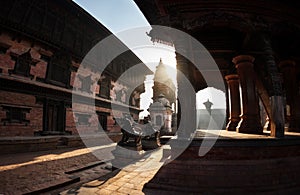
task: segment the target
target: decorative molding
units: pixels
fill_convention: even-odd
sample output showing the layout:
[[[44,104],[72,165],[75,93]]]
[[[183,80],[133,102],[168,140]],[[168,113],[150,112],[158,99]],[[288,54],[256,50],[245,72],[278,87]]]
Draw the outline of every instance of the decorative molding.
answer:
[[[235,15],[220,11],[215,11],[217,12],[213,12],[206,14],[202,15],[195,19],[188,21],[183,21],[183,27],[188,30],[192,30],[196,28],[200,28],[204,27],[204,26],[217,21],[221,21],[225,23],[238,24],[240,28],[244,26],[248,28],[250,28],[253,26],[248,22],[249,21],[244,19],[240,16]]]

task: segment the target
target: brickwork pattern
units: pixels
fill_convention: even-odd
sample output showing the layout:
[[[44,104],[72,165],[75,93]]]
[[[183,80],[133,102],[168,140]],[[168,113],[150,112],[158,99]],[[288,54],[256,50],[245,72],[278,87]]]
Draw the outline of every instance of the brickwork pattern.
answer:
[[[22,194],[27,193],[41,189],[70,180],[70,175],[65,174],[65,171],[76,169],[93,162],[100,161],[86,148],[73,148],[69,149],[61,149],[50,151],[41,152],[23,153],[12,155],[1,155],[0,170],[0,194]],[[86,182],[91,179],[97,177],[95,174],[90,178],[86,175],[84,176]],[[98,169],[98,177],[103,173]],[[77,175],[82,176],[78,173]]]

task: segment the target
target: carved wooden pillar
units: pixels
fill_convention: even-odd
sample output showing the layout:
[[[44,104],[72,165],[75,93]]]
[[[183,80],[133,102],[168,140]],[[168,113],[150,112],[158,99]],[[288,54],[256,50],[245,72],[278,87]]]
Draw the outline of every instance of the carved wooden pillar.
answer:
[[[189,63],[187,59],[183,56],[176,52],[177,68],[180,71],[177,73],[178,95],[178,106],[179,120],[180,122],[178,128],[178,133],[177,131],[178,138],[190,138],[192,134],[196,129],[196,95],[194,90],[192,94],[190,90],[189,91],[188,83],[191,83],[190,79],[192,78],[191,73],[191,69],[189,69]]]
[[[270,98],[271,111],[269,114],[271,125],[271,131],[270,135],[274,137],[280,138],[284,137],[284,126],[285,122],[284,115],[284,104],[283,97],[282,84],[282,80],[278,70],[278,68],[275,62],[275,59],[273,55],[273,51],[270,38],[265,35],[262,38],[264,46],[263,45],[262,49],[264,52],[263,56],[265,60],[266,65],[265,66],[267,70],[267,74],[269,82],[271,89],[269,90]]]
[[[300,113],[298,109],[299,107],[299,102],[298,87],[296,75],[296,65],[294,61],[290,60],[284,60],[279,63],[279,66],[281,70],[284,82],[284,85],[286,93],[286,102],[288,106],[289,104],[290,111],[289,124],[288,131],[295,132],[300,132]]]
[[[227,82],[229,91],[230,103],[229,101],[230,109],[230,113],[229,122],[227,125],[226,130],[231,131],[236,131],[236,127],[237,127],[239,122],[240,122],[241,107],[240,102],[239,82],[239,78],[238,75],[234,74],[225,76]]]
[[[253,68],[254,57],[247,55],[240,55],[232,59],[235,66],[236,64],[237,71],[240,81],[242,93],[242,119],[239,124],[237,128],[237,132],[243,133],[262,134],[263,130],[260,121],[259,105],[258,98],[256,91],[255,82],[255,74]]]

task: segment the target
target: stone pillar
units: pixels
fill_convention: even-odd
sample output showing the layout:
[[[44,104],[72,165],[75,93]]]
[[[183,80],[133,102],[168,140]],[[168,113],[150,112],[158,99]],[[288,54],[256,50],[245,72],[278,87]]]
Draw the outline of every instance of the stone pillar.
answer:
[[[229,92],[230,102],[229,101],[230,107],[230,113],[229,121],[227,125],[226,130],[231,131],[236,131],[236,127],[237,127],[239,122],[240,122],[241,107],[240,102],[239,82],[239,78],[238,75],[234,74],[229,75],[225,76],[226,81],[227,81]]]
[[[192,74],[191,70],[189,67],[189,63],[187,59],[183,56],[176,52],[177,68],[179,70],[177,74],[178,96],[178,101],[180,117],[180,123],[178,129],[178,133],[177,131],[178,138],[189,139],[195,131],[197,127],[196,120],[196,94],[193,88],[191,91],[191,87],[189,83],[194,83],[190,80],[192,80],[192,76],[189,74]]]
[[[295,132],[300,132],[300,114],[298,109],[299,107],[299,102],[298,87],[296,75],[296,65],[294,61],[290,60],[284,60],[279,63],[279,66],[281,70],[283,78],[283,82],[286,93],[286,102],[288,106],[289,104],[290,111],[289,124],[288,131]]]
[[[255,82],[255,73],[253,67],[254,57],[247,55],[240,55],[232,59],[235,66],[236,64],[237,71],[240,81],[242,93],[242,119],[237,127],[237,131],[241,133],[262,134],[263,130],[260,121],[259,105],[258,98],[256,91]]]

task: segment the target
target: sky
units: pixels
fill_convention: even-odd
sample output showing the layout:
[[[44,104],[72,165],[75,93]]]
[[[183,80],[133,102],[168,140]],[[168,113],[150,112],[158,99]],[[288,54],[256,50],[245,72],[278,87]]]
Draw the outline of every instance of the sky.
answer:
[[[151,27],[150,25],[133,0],[73,0],[75,2],[89,13],[113,33],[139,57],[153,72],[159,61],[161,57],[163,62],[164,63],[172,68],[176,68],[176,62],[174,48],[157,43],[152,43],[146,33],[150,31]],[[225,108],[224,101],[225,103],[225,97],[223,92],[215,89],[206,89],[197,93],[197,108],[205,109],[203,103],[209,98],[214,104],[211,108]],[[140,27],[145,27],[138,37],[149,44],[147,47],[132,48],[131,45],[138,38],[135,36],[128,36],[130,29],[138,28]],[[151,101],[151,81],[147,80],[145,84],[147,85],[145,94],[142,94],[141,99],[141,109],[147,109]],[[174,81],[176,79],[176,75],[172,74],[171,76]],[[145,115],[145,112],[141,113]]]

